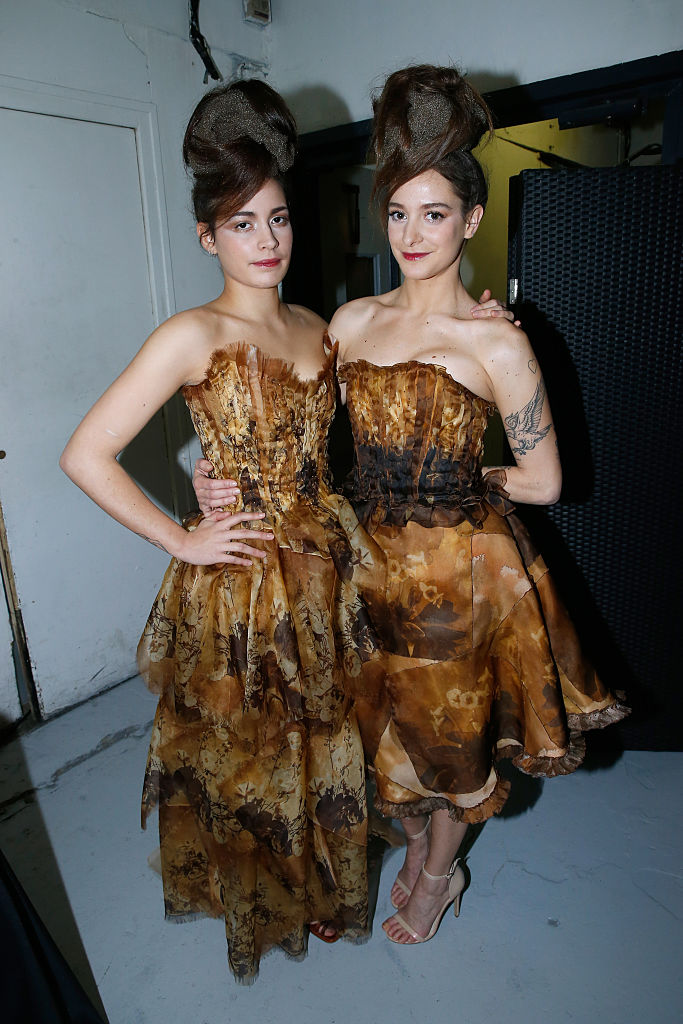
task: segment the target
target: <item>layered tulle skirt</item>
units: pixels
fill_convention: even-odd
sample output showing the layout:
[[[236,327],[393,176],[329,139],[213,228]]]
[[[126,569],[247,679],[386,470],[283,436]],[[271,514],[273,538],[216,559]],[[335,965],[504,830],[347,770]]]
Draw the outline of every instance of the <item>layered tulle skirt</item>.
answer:
[[[179,921],[203,913],[225,918],[230,965],[239,981],[254,979],[261,956],[276,945],[294,958],[305,954],[310,921],[331,921],[346,938],[359,939],[367,933],[366,818],[363,753],[354,711],[346,688],[333,619],[338,574],[328,549],[328,513],[303,505],[291,509],[286,522],[275,522],[276,540],[268,545],[267,564],[247,569],[170,563],[138,648],[140,668],[150,687],[160,694],[144,783],[142,820],[158,804],[166,916]]]

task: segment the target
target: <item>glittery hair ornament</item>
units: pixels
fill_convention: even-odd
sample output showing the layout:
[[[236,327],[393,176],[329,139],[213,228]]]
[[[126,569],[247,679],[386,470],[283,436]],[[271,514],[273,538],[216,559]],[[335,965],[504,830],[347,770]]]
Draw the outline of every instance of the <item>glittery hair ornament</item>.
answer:
[[[186,161],[196,174],[215,171],[217,157],[223,149],[243,140],[250,140],[263,146],[274,159],[279,173],[283,174],[293,165],[295,154],[295,145],[293,133],[287,134],[268,122],[251,104],[243,91],[237,85],[227,89],[218,90],[208,96],[192,126],[192,146]]]
[[[187,125],[183,142],[183,161],[192,174],[192,204],[197,223],[205,225],[204,234],[213,232],[219,224],[235,214],[271,179],[280,179],[293,163],[297,138],[295,119],[283,98],[266,83],[258,79],[245,79],[215,88],[203,96],[195,108]]]
[[[486,107],[481,104],[479,95],[460,77],[465,89],[459,89],[457,95],[450,96],[441,92],[431,91],[415,86],[408,89],[401,110],[388,110],[385,120],[376,119],[374,141],[375,155],[379,164],[395,156],[400,156],[400,151],[428,148],[438,154],[438,159],[455,150],[471,151],[478,143],[485,131],[491,128],[490,116]],[[380,108],[384,93],[378,104]]]
[[[427,170],[437,169],[449,180],[466,205],[474,195],[473,205],[481,201],[481,187],[460,189],[462,175],[455,165],[461,166],[465,175],[482,179],[481,169],[471,152],[486,133],[492,134],[492,121],[488,106],[474,87],[453,67],[440,67],[432,65],[417,65],[402,69],[389,76],[380,95],[374,99],[374,121],[371,148],[376,164],[372,195],[378,202],[385,217],[389,197],[403,184]]]
[[[429,93],[413,89],[409,92],[407,114],[403,123],[393,122],[386,126],[382,142],[382,155],[384,159],[396,150],[402,147],[423,146],[443,134],[447,129],[451,115],[451,105],[446,97],[438,93]]]

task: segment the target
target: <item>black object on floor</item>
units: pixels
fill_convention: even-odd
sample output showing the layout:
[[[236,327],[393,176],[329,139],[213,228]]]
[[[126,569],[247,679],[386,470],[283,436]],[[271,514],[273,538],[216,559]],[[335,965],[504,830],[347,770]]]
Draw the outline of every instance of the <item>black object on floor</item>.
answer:
[[[90,1001],[35,910],[3,854],[0,851],[0,943],[3,951],[0,960],[0,991],[2,995],[2,1016],[3,1024],[90,1024],[106,1024]]]

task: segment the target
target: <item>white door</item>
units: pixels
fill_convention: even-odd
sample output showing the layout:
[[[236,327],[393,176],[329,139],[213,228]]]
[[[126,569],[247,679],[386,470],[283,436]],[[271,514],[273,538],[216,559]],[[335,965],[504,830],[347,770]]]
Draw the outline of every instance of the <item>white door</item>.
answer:
[[[5,726],[16,722],[21,718],[22,712],[16,682],[12,651],[12,635],[8,616],[2,595],[0,592],[0,733]]]
[[[167,314],[159,300],[159,257],[150,241],[150,175],[154,176],[153,161],[140,151],[140,132],[125,123],[109,123],[98,106],[58,100],[42,107],[83,111],[82,115],[69,117],[39,110],[0,108],[3,159],[0,163],[0,283],[2,290],[0,445],[7,457],[0,463],[0,497],[5,517],[9,549],[41,711],[52,714],[136,673],[135,645],[168,558],[109,519],[60,472],[57,461],[63,445],[86,410],[128,362],[157,321]],[[121,459],[156,501],[170,511],[174,502],[161,413]]]

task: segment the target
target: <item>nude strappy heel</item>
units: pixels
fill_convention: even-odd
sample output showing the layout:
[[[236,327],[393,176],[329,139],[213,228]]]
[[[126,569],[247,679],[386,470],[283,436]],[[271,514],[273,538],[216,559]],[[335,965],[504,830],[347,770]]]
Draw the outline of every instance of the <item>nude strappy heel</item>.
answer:
[[[466,886],[466,877],[460,862],[460,858],[456,858],[448,872],[444,875],[436,876],[428,873],[423,865],[422,870],[428,879],[435,880],[445,878],[449,879],[446,897],[441,907],[437,913],[426,936],[419,936],[398,912],[392,916],[413,939],[413,943],[403,943],[387,934],[388,938],[395,943],[404,945],[423,943],[430,940],[435,934],[448,907],[453,903],[455,917],[459,916],[462,893]]]
[[[424,828],[424,829],[417,833],[410,835],[405,832],[406,841],[411,842],[420,838],[426,834],[429,829],[431,821],[431,819],[428,815],[427,823]],[[411,894],[412,890],[408,888],[402,880],[397,875],[394,884],[398,886],[405,895],[409,898]],[[391,897],[390,898],[391,905],[396,909],[400,909]]]

